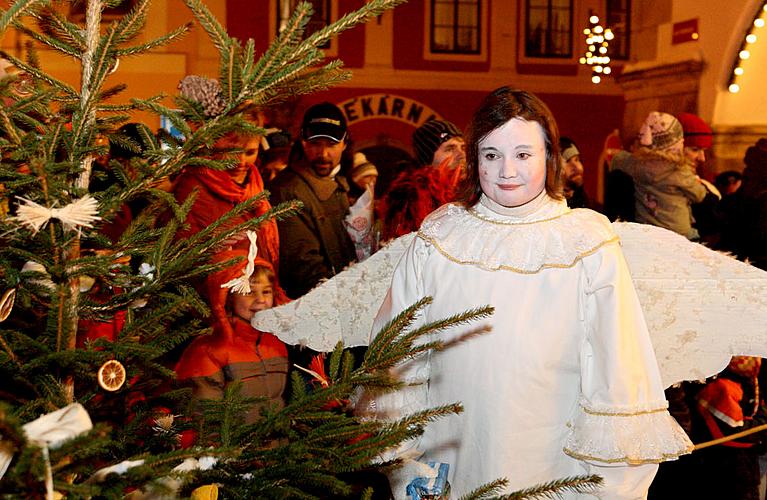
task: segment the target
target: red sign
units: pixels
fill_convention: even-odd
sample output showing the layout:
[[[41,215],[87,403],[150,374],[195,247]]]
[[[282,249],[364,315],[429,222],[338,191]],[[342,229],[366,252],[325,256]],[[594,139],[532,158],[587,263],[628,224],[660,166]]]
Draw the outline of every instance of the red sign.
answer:
[[[698,22],[698,18],[687,20],[676,23],[674,23],[672,31],[672,45],[680,44],[686,42],[697,41],[699,37]]]

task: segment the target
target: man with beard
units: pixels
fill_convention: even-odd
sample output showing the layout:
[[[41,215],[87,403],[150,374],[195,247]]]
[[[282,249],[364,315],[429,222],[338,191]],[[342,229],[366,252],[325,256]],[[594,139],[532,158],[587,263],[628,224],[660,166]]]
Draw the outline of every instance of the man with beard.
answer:
[[[319,282],[338,273],[356,259],[355,247],[342,223],[349,209],[347,194],[349,187],[347,180],[339,174],[341,157],[348,141],[346,120],[341,110],[330,102],[323,102],[309,108],[304,115],[300,138],[291,154],[288,167],[278,174],[271,186],[273,205],[295,199],[299,200],[304,204],[299,213],[278,222],[280,238],[280,280],[288,296],[295,299],[305,294]]]
[[[589,199],[584,189],[584,168],[580,158],[580,153],[574,141],[566,136],[560,136],[560,149],[563,167],[564,177],[564,184],[563,188],[568,207],[573,208],[593,208]]]

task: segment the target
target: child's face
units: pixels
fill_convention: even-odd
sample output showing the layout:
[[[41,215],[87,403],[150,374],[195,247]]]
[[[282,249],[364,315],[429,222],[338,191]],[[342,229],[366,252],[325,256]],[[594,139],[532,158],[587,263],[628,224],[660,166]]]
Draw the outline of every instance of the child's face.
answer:
[[[273,289],[272,285],[266,276],[260,275],[250,279],[251,294],[244,295],[233,293],[233,310],[235,315],[249,322],[255,313],[273,307]]]

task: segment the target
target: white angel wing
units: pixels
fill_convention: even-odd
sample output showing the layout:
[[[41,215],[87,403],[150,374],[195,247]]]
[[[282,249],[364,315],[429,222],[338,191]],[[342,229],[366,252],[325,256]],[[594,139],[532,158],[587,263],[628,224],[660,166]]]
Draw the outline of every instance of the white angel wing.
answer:
[[[374,319],[390,285],[394,269],[400,258],[415,236],[414,232],[393,241],[364,261],[353,265],[328,280],[321,283],[301,298],[287,304],[257,313],[251,321],[254,328],[273,333],[285,343],[293,345],[305,345],[312,349],[325,352],[332,351],[338,342],[342,341],[346,347],[364,346],[368,345]]]
[[[644,312],[664,383],[668,386],[679,381],[701,379],[719,372],[727,365],[732,355],[750,355],[767,357],[767,272],[690,241],[675,233],[655,226],[630,223],[614,223],[613,227],[620,237],[623,250]]]
[[[667,386],[682,380],[698,380],[717,373],[726,366],[732,355],[751,355],[767,357],[767,272],[692,242],[674,232],[648,225],[628,223],[614,223],[642,305],[664,382]],[[273,333],[288,344],[302,344],[319,351],[331,351],[339,340],[349,347],[367,345],[374,318],[385,295],[397,262],[416,234],[411,233],[394,241],[362,263],[358,263],[318,286],[303,297],[291,303],[258,313],[251,322],[255,328]]]

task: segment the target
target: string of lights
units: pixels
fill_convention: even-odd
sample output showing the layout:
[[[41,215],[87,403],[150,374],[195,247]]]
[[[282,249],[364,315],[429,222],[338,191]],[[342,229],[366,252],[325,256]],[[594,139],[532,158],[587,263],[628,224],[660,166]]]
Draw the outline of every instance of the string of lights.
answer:
[[[580,64],[591,66],[592,72],[591,81],[595,84],[600,83],[603,75],[608,75],[611,73],[610,62],[610,57],[607,55],[608,51],[609,41],[614,39],[614,35],[611,30],[600,25],[598,16],[592,14],[589,19],[590,26],[583,30],[587,49],[584,55],[579,60]]]
[[[745,73],[744,64],[750,57],[750,47],[754,45],[757,41],[757,32],[765,26],[765,19],[767,16],[767,1],[765,1],[755,15],[745,35],[738,52],[738,56],[735,61],[729,78],[728,87],[729,92],[736,93],[740,91],[740,85],[738,82],[739,78]]]

